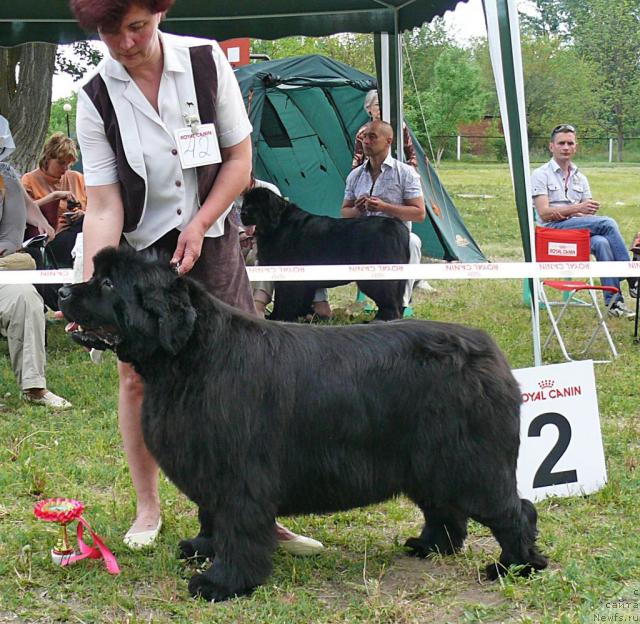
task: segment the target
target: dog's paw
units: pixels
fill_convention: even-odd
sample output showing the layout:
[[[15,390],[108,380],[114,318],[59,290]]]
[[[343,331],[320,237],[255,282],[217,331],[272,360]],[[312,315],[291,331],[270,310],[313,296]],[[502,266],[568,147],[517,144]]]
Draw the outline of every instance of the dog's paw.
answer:
[[[444,555],[454,554],[458,549],[449,544],[440,545],[436,543],[429,542],[419,538],[409,538],[405,543],[405,547],[410,555],[422,558],[437,554]]]
[[[199,574],[192,577],[189,583],[189,592],[195,598],[201,598],[210,602],[220,602],[241,596],[250,594],[252,589],[240,590],[232,590],[217,583],[212,581],[206,574]]]
[[[192,559],[196,561],[203,561],[207,558],[211,560],[215,557],[215,553],[212,540],[208,538],[200,537],[196,537],[194,538],[180,541],[178,545],[179,550],[178,555],[178,559]]]
[[[408,538],[404,545],[407,550],[409,555],[415,556],[421,558],[425,558],[437,552],[436,548],[424,542],[418,538]]]
[[[498,562],[489,564],[485,568],[485,575],[488,581],[496,581],[499,577],[507,575],[508,570],[505,566]]]

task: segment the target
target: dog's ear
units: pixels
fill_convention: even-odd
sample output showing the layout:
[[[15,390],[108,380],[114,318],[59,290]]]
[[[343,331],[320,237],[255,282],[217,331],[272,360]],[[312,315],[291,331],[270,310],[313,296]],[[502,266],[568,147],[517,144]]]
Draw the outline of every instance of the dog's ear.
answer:
[[[275,231],[279,227],[282,215],[287,207],[287,202],[280,196],[268,189],[268,191],[263,210],[263,215],[268,224],[269,231]]]
[[[176,277],[169,285],[162,287],[156,286],[141,291],[140,295],[143,307],[148,313],[157,318],[159,343],[164,350],[175,355],[185,346],[192,334],[197,314],[191,302],[186,281]]]

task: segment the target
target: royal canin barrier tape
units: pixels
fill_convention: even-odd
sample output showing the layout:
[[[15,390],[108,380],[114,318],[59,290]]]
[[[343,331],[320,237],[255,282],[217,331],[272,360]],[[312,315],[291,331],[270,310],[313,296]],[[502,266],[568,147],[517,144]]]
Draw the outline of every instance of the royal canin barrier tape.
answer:
[[[260,266],[246,267],[250,281],[300,281],[333,280],[339,281],[409,279],[510,279],[533,278],[545,279],[603,277],[633,277],[640,276],[640,261],[617,262],[565,262],[551,263],[547,262],[531,263],[522,262],[508,263],[471,263],[399,264],[342,265],[270,266]],[[43,283],[73,283],[75,274],[72,269],[51,270],[17,271],[0,271],[0,284]]]

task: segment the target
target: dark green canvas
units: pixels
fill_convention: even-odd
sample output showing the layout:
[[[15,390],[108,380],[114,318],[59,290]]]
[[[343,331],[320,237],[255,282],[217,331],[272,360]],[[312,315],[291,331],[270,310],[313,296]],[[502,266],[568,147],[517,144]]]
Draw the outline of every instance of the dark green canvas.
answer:
[[[376,87],[376,79],[346,65],[318,55],[311,55],[253,64],[239,68],[236,73],[253,127],[254,171],[256,177],[275,183],[285,196],[308,211],[317,214],[339,217],[343,198],[346,178],[350,171],[356,132],[369,119],[362,105],[366,92]],[[414,137],[428,216],[423,224],[413,224],[413,231],[422,238],[424,255],[438,259],[481,262],[486,260],[467,229],[449,195],[426,158],[422,148]]]

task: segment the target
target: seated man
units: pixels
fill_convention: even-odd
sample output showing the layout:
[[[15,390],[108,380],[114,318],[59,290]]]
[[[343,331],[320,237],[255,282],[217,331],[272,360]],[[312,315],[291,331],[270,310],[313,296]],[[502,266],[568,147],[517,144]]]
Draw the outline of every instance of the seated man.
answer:
[[[45,349],[45,324],[43,300],[31,284],[0,284],[0,333],[7,338],[12,368],[26,401],[53,408],[64,409],[71,407],[70,403],[63,398],[54,394],[47,389],[44,371],[46,358]],[[55,233],[38,208],[27,196],[15,171],[8,164],[0,162],[0,270],[10,270],[18,268],[35,268],[35,264],[28,254],[19,252],[26,222],[36,226],[39,232],[54,237]],[[0,115],[0,161],[13,151],[14,146],[6,119]]]
[[[576,132],[574,126],[563,124],[553,129],[549,146],[552,157],[548,163],[535,170],[531,177],[532,192],[538,225],[549,228],[564,229],[588,229],[591,234],[591,251],[598,261],[629,261],[629,254],[615,219],[608,217],[596,216],[601,204],[593,200],[587,177],[571,162],[577,150]],[[619,294],[603,293],[610,316],[632,318],[636,315],[627,308],[621,290]],[[620,289],[620,278],[601,278],[602,284]]]
[[[351,218],[371,216],[396,217],[405,222],[409,233],[410,264],[421,264],[421,242],[419,237],[411,232],[411,222],[423,222],[426,216],[426,212],[420,177],[414,168],[393,158],[390,153],[394,134],[391,125],[381,120],[373,120],[366,126],[362,136],[363,149],[366,159],[363,164],[353,169],[347,178],[343,205],[341,211],[342,217]],[[414,280],[407,280],[403,304],[405,308],[409,307]]]

